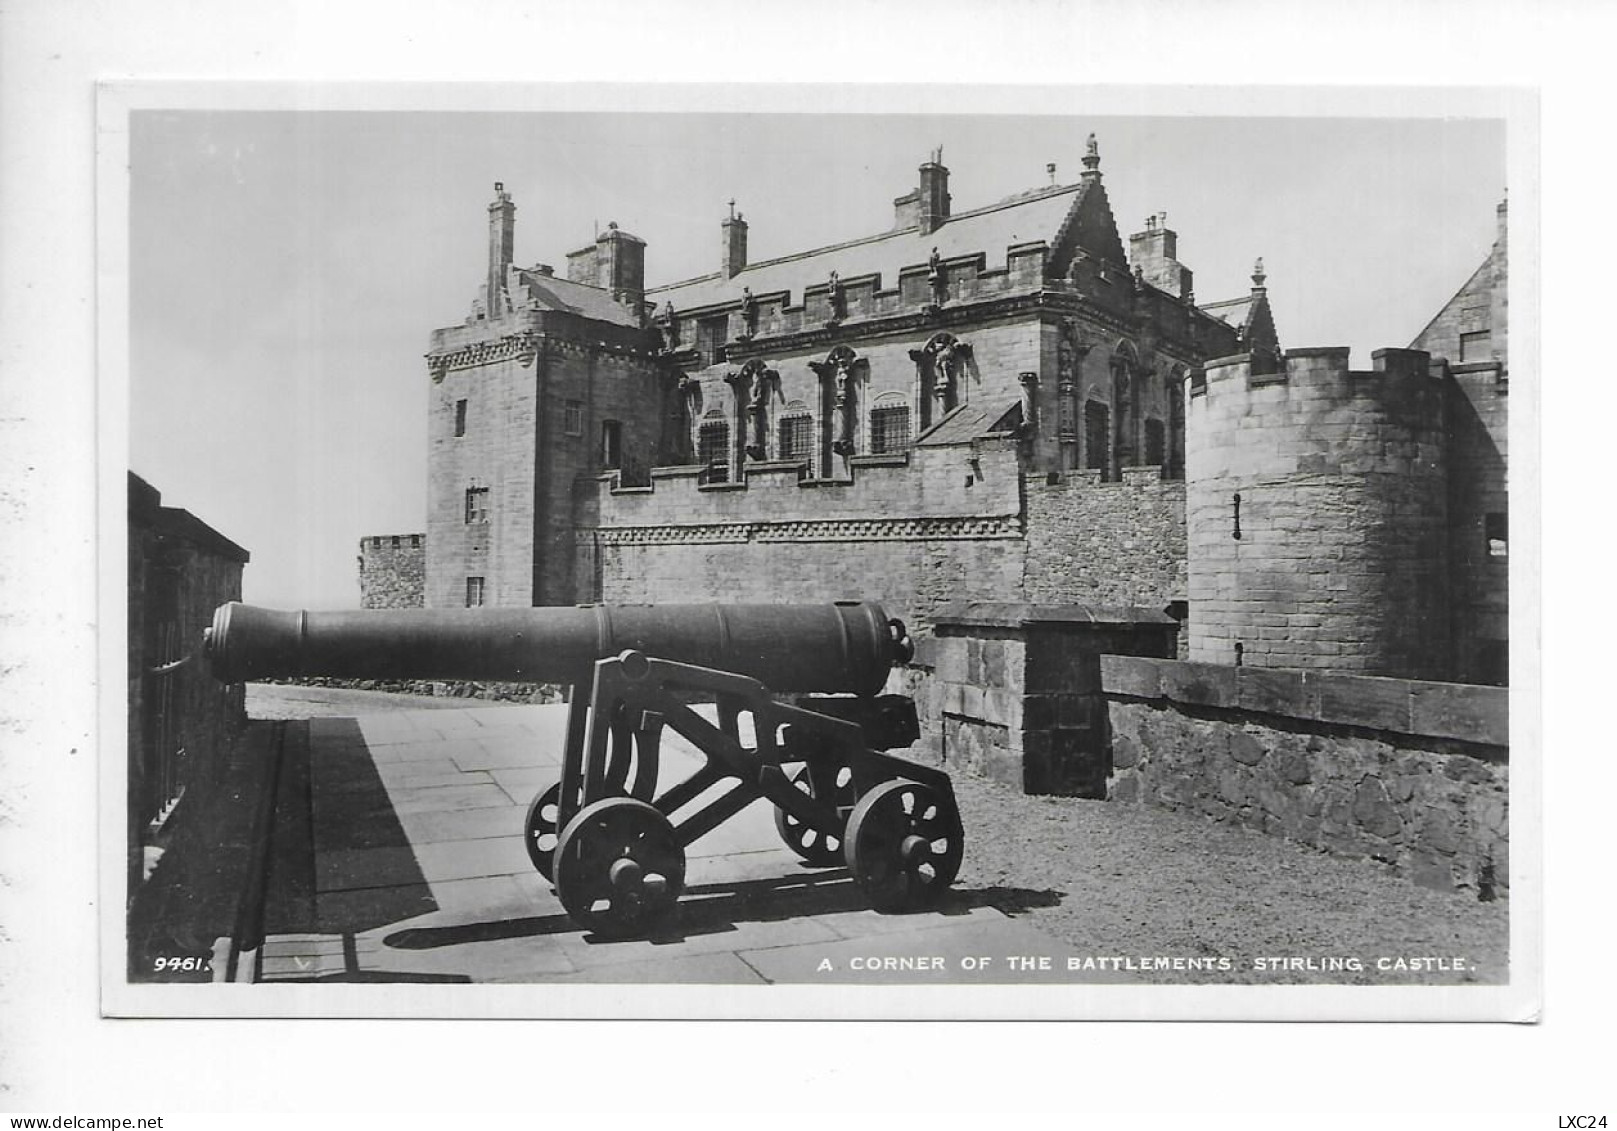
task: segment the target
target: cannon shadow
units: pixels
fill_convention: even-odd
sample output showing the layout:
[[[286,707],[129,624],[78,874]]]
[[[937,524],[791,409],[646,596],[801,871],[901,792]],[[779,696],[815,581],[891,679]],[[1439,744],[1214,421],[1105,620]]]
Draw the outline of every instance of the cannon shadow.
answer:
[[[742,923],[772,922],[869,910],[868,901],[844,867],[739,881],[703,883],[686,888],[673,913],[652,932],[636,940],[658,945],[678,944],[692,938],[736,931]],[[417,950],[577,932],[579,926],[564,914],[500,919],[444,926],[406,928],[383,938],[383,944],[394,949]],[[896,918],[925,915],[965,916],[980,908],[991,907],[1013,916],[1034,908],[1056,906],[1063,898],[1061,891],[997,887],[949,890],[934,906],[892,916]],[[618,940],[587,933],[582,938],[588,944],[606,945]]]

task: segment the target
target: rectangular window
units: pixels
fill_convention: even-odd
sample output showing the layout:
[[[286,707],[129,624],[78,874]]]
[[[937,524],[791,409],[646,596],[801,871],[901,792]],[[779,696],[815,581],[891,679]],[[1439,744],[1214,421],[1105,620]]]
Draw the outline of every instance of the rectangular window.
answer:
[[[871,449],[874,454],[887,454],[903,452],[908,448],[910,439],[910,410],[908,404],[874,408],[871,413]]]
[[[779,423],[779,435],[778,458],[785,460],[806,460],[812,457],[813,427],[812,417],[806,413],[782,418]]]
[[[488,523],[489,488],[485,487],[471,487],[465,491],[465,523]]]
[[[698,348],[706,365],[718,364],[724,360],[724,347],[728,333],[728,315],[721,315],[700,320],[698,331]]]
[[[1460,363],[1484,362],[1492,360],[1491,333],[1486,330],[1476,332],[1461,333],[1460,338]]]
[[[563,431],[569,436],[581,436],[583,432],[583,406],[581,402],[571,400],[564,402],[563,417]]]
[[[1163,423],[1159,419],[1151,418],[1145,422],[1145,464],[1149,466],[1162,466],[1165,460],[1165,431]]]
[[[703,423],[699,431],[698,444],[698,461],[706,470],[707,482],[728,482],[730,431],[727,421]]]
[[[466,578],[466,607],[470,608],[484,606],[484,588],[485,578],[478,576]]]
[[[1508,522],[1506,514],[1496,512],[1485,515],[1485,534],[1487,554],[1490,559],[1503,560],[1508,557]]]
[[[621,440],[621,422],[614,420],[606,420],[602,422],[601,439],[601,466],[605,469],[620,468],[622,463]]]
[[[465,436],[467,409],[467,399],[460,399],[456,401],[455,412],[455,421],[454,434],[457,438]]]

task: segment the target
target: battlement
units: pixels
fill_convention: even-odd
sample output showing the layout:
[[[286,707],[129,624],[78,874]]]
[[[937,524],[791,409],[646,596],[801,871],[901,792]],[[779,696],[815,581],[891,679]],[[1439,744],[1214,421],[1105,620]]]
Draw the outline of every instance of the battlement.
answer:
[[[407,550],[421,550],[426,536],[418,532],[407,534],[363,536],[360,540],[360,551]]]
[[[1278,358],[1262,353],[1246,353],[1209,360],[1201,373],[1192,377],[1189,393],[1193,399],[1235,389],[1247,390],[1286,385],[1306,387],[1312,395],[1338,396],[1343,398],[1372,397],[1391,391],[1392,381],[1436,387],[1442,363],[1434,364],[1426,351],[1385,347],[1373,352],[1371,370],[1353,370],[1350,365],[1350,348],[1329,346],[1291,349]]]

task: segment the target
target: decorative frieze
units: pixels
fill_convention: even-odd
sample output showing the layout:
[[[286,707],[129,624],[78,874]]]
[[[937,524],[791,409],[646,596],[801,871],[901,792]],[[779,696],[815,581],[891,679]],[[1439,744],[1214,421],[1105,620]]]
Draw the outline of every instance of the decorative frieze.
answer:
[[[755,542],[768,543],[815,542],[922,541],[1017,539],[1024,535],[1020,515],[912,518],[821,520],[601,528],[596,534],[601,545],[686,545]]]

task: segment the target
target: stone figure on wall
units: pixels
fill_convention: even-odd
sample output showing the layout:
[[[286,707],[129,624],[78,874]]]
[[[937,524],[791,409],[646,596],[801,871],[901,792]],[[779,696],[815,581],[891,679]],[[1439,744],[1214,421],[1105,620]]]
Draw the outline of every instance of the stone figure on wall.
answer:
[[[837,272],[833,270],[829,274],[828,284],[827,299],[830,321],[840,320],[845,314],[845,299],[843,287]]]
[[[934,304],[941,305],[947,297],[947,280],[939,254],[938,249],[935,245],[931,251],[928,262],[928,277]]]
[[[745,336],[750,338],[756,333],[758,312],[757,303],[749,287],[744,287],[740,307],[745,330]]]
[[[1036,434],[1037,426],[1037,396],[1038,374],[1034,371],[1021,371],[1018,376],[1020,388],[1020,403],[1022,419],[1021,432],[1022,436],[1031,436]]]
[[[753,360],[743,369],[742,375],[748,382],[747,414],[751,425],[752,442],[746,448],[747,455],[754,460],[767,459],[767,417],[769,393],[778,383],[778,372],[768,368],[761,361]]]
[[[674,308],[671,301],[666,301],[656,316],[655,320],[657,330],[662,340],[662,348],[666,351],[672,351],[678,348],[678,333]]]
[[[865,363],[848,346],[839,346],[832,350],[825,361],[808,363],[822,382],[828,384],[831,398],[833,435],[832,450],[840,455],[851,455],[855,449],[856,409],[853,381],[856,370]]]

